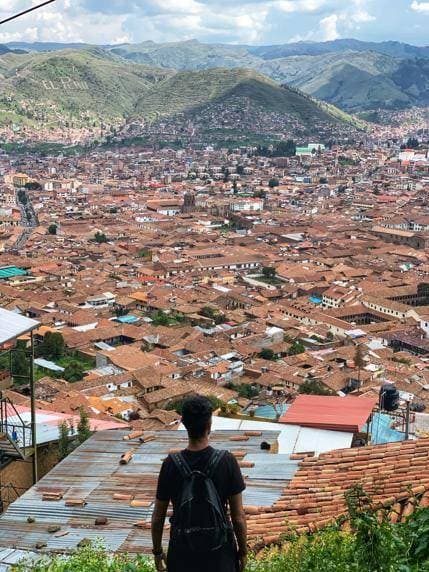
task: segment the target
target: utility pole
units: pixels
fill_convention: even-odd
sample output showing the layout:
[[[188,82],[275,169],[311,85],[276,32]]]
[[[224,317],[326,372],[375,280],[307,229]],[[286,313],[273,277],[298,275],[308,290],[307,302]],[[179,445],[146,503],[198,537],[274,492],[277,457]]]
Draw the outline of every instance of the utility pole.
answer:
[[[32,331],[30,337],[31,341],[30,360],[30,369],[29,373],[30,379],[31,408],[31,424],[32,446],[33,451],[32,462],[32,466],[33,484],[36,484],[38,480],[38,465],[37,442],[37,434],[36,411],[35,400],[36,402],[35,392],[34,357],[34,336]]]

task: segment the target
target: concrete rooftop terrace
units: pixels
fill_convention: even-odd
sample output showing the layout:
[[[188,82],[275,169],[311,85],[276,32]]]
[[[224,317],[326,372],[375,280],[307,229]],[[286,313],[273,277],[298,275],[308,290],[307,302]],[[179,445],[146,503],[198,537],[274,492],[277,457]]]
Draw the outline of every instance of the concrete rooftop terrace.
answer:
[[[34,487],[13,503],[0,519],[0,571],[4,553],[7,562],[35,552],[63,552],[75,549],[81,541],[101,539],[108,550],[135,553],[151,552],[150,522],[158,475],[162,461],[172,449],[183,448],[188,444],[186,431],[172,431],[146,432],[144,436],[152,435],[154,440],[142,444],[138,439],[124,440],[130,431],[112,430],[97,433],[58,465]],[[241,468],[246,480],[247,489],[244,494],[244,502],[248,507],[269,509],[277,502],[298,468],[298,460],[291,460],[290,455],[273,454],[259,449],[262,440],[275,445],[279,433],[274,431],[255,431],[253,435],[244,431],[215,431],[211,437],[211,443],[215,448],[227,449],[234,453],[239,461],[249,466]],[[120,464],[121,455],[131,450],[135,454],[127,465]],[[106,525],[96,526],[95,519],[105,516],[108,520]],[[69,500],[86,502],[80,506],[66,506]],[[61,530],[50,534],[47,529],[54,525],[60,526]],[[58,495],[59,500],[44,500],[47,494]],[[125,499],[114,499],[115,494],[130,495]],[[34,524],[27,521],[29,517],[35,519]]]

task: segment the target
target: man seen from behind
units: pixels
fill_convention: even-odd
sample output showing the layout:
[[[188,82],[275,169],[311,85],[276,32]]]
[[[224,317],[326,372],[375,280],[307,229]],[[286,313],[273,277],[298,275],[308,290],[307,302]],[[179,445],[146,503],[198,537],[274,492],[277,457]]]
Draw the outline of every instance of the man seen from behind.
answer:
[[[242,572],[245,568],[247,557],[247,537],[246,520],[242,502],[242,493],[246,487],[236,458],[228,452],[215,449],[208,444],[212,421],[212,407],[209,400],[201,396],[193,396],[184,402],[182,412],[182,421],[188,432],[188,447],[179,453],[169,455],[162,465],[159,477],[154,511],[152,521],[153,550],[157,570],[172,572]],[[168,553],[166,558],[162,548],[162,537],[168,506],[171,500],[173,507]]]

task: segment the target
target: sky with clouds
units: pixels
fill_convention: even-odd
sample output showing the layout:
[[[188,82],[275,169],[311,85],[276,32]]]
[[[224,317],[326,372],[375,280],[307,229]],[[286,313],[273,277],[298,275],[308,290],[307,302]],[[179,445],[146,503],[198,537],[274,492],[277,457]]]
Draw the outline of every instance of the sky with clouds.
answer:
[[[55,3],[0,27],[0,42],[16,41],[83,42],[98,44],[112,44],[150,40],[161,42],[195,39],[205,42],[217,42],[251,44],[277,44],[303,40],[312,41],[324,41],[350,37],[371,41],[396,40],[421,45],[429,45],[429,0],[57,0]],[[42,0],[0,0],[0,20],[38,3]]]

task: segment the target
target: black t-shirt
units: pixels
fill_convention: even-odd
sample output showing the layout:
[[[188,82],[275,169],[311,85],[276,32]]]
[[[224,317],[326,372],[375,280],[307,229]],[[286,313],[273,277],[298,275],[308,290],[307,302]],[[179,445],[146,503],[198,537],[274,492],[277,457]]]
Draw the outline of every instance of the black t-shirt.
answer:
[[[219,463],[212,477],[213,482],[217,490],[222,503],[226,506],[228,498],[244,491],[245,485],[241,471],[236,459],[231,453],[227,452]],[[183,478],[172,459],[168,456],[164,461],[159,476],[156,498],[161,501],[172,501],[174,508],[182,489],[183,482]],[[186,449],[182,453],[191,470],[205,471],[214,449],[210,446],[200,451],[190,451]]]

